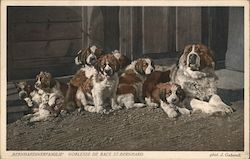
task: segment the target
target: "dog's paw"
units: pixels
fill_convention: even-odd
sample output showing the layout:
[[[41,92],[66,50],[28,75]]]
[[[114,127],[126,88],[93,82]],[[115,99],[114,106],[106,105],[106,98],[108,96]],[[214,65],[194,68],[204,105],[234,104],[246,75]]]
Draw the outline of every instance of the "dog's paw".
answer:
[[[191,111],[185,108],[179,108],[178,106],[177,110],[183,115],[190,115],[191,113]]]
[[[112,109],[114,110],[118,110],[123,108],[122,107],[118,105],[112,105]]]
[[[173,109],[169,109],[167,113],[169,118],[174,118],[178,116],[178,113]]]

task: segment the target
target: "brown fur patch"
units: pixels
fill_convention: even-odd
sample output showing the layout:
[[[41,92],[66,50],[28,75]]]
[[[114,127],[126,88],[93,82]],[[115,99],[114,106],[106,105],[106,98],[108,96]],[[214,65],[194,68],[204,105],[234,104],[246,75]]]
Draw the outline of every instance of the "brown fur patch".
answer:
[[[125,75],[120,77],[119,79],[119,83],[122,84],[132,84],[132,85],[139,82],[142,82],[140,78],[138,77],[137,77],[136,73],[135,73],[131,70],[127,70],[125,73]]]
[[[83,93],[91,93],[91,91],[93,87],[92,77],[88,79],[81,85],[81,89]]]
[[[169,82],[170,80],[170,70],[166,70],[168,71],[155,71],[150,74],[147,78],[143,84],[143,97],[149,97],[152,91],[157,84],[162,83]]]
[[[75,75],[74,75],[70,81],[70,84],[75,87],[79,87],[88,79],[85,75],[85,71],[79,70],[78,70]]]
[[[145,71],[148,66],[148,63],[143,59],[138,59],[135,65],[135,70],[140,74],[145,74]]]
[[[40,80],[41,82],[42,83],[38,86],[39,88],[44,90],[45,91],[49,92],[51,88],[52,88],[56,85],[56,81],[55,80],[52,76],[51,73],[47,72],[45,72],[41,71],[36,77],[36,81]]]

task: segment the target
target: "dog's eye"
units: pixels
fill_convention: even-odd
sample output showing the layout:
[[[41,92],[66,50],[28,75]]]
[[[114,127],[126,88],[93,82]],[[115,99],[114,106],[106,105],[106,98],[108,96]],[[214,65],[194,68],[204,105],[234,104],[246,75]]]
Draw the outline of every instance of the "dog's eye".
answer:
[[[167,95],[171,95],[172,92],[171,91],[167,91]]]

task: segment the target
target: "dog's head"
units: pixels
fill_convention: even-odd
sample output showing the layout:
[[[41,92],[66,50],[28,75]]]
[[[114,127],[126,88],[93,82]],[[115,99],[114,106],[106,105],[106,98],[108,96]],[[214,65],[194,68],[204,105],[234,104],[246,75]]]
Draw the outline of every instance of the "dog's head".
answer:
[[[191,45],[187,45],[184,50],[179,60],[179,64],[183,66],[189,67],[191,70],[196,71],[202,70],[205,68],[209,67],[214,69],[215,65],[214,57],[212,51],[206,46],[202,44],[195,44]]]
[[[139,58],[141,59],[137,59],[135,64],[135,68],[136,72],[138,72],[140,74],[144,75],[148,75],[152,73],[155,69],[154,63],[151,59],[147,58]]]
[[[185,94],[183,90],[180,85],[173,83],[169,83],[169,82],[167,83],[161,83],[157,85],[157,87],[159,90],[160,95],[159,95],[161,100],[168,103],[176,104],[184,100],[185,96]]]
[[[122,54],[117,50],[115,50],[112,52],[113,54],[117,59],[119,63],[120,67],[120,69],[123,69],[127,67],[125,66],[128,66],[131,62],[131,60],[126,56]]]
[[[110,77],[115,74],[115,73],[119,71],[120,67],[119,63],[116,57],[112,54],[107,54],[102,56],[98,59],[98,60],[95,66],[95,67],[97,70],[99,72],[104,75],[108,77]]]
[[[29,84],[25,81],[19,81],[21,82],[16,82],[15,85],[18,92],[18,94],[19,98],[23,100],[23,99],[28,97],[31,92],[32,92],[34,88]]]
[[[75,59],[75,64],[78,65],[89,65],[93,66],[97,61],[97,60],[101,55],[103,53],[102,49],[100,49],[93,45],[94,46],[91,46],[85,49],[86,50],[81,50],[77,53],[77,57]]]
[[[44,90],[54,87],[56,84],[56,82],[52,76],[49,72],[45,72],[41,71],[36,77],[35,88]]]

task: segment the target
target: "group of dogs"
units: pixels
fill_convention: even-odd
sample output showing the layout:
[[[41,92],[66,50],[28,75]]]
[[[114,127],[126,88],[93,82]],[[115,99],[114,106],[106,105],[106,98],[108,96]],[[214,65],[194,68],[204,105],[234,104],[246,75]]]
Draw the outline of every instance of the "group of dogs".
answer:
[[[32,122],[47,120],[50,116],[55,116],[63,112],[69,112],[76,109],[99,113],[109,113],[124,107],[126,108],[157,107],[162,108],[169,118],[174,118],[182,114],[189,114],[196,110],[210,114],[216,113],[229,114],[233,112],[232,108],[224,103],[217,94],[216,82],[218,78],[215,73],[215,61],[212,51],[206,46],[202,44],[192,44],[186,46],[175,65],[166,70],[155,70],[155,66],[153,60],[149,58],[139,58],[131,62],[127,57],[116,50],[110,53],[104,53],[102,49],[93,46],[80,50],[75,59],[75,63],[81,67],[67,83],[63,83],[53,78],[49,72],[40,72],[36,77],[35,84],[30,84],[25,81],[18,82],[16,85],[20,99],[24,100],[28,107],[32,108],[32,113],[25,116]]]

